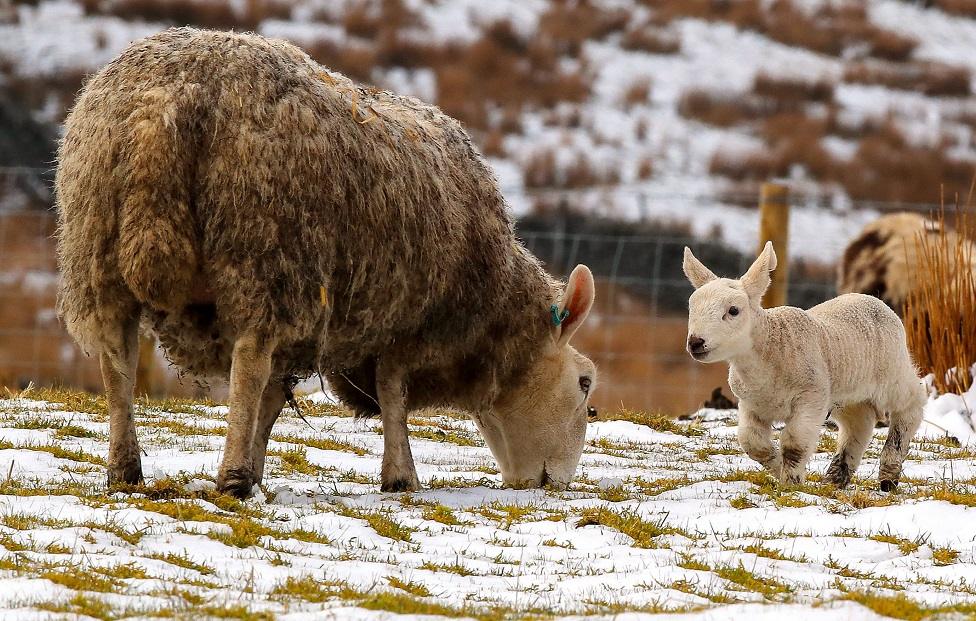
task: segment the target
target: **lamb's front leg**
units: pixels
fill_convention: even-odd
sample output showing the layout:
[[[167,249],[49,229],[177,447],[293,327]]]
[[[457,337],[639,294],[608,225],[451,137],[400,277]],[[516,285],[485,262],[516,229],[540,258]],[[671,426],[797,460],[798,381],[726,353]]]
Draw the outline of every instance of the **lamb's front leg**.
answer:
[[[829,404],[818,398],[797,400],[793,406],[792,412],[780,437],[783,470],[780,479],[782,485],[789,486],[799,485],[805,481],[806,466],[817,446],[821,430],[829,410]]]
[[[384,450],[381,471],[381,491],[386,492],[417,491],[420,487],[409,443],[407,419],[406,397],[402,370],[391,368],[380,359],[377,369],[377,394],[380,407],[383,426]]]
[[[741,447],[750,457],[764,466],[775,476],[779,479],[781,472],[781,457],[772,441],[772,429],[769,423],[756,416],[748,406],[740,402],[738,418],[738,439]]]

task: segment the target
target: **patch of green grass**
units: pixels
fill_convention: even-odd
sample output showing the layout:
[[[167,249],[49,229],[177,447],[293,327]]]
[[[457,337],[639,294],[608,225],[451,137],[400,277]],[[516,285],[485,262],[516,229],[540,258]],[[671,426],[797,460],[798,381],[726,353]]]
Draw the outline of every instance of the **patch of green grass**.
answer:
[[[395,576],[387,576],[387,583],[391,586],[406,592],[417,597],[428,597],[432,595],[429,589],[421,583],[410,581],[405,581]]]
[[[755,508],[757,505],[750,500],[744,493],[730,500],[730,505],[734,508],[740,510],[750,508]]]
[[[614,529],[630,537],[633,541],[632,546],[639,548],[653,548],[658,547],[655,538],[665,535],[683,534],[678,529],[664,525],[664,518],[654,522],[647,521],[634,512],[626,511],[614,511],[605,507],[601,507],[582,510],[576,528],[594,525],[599,525]]]
[[[920,546],[926,543],[928,537],[920,537],[914,540],[910,540],[905,538],[899,537],[889,532],[869,535],[868,539],[897,546],[901,553],[907,556],[917,551]]]
[[[633,499],[633,495],[624,485],[615,485],[604,488],[600,488],[597,494],[597,497],[608,502],[621,502]]]
[[[454,430],[450,430],[437,427],[424,426],[410,430],[409,436],[439,442],[451,443],[460,446],[480,446],[481,444],[470,436],[461,434]]]
[[[770,577],[765,577],[747,569],[740,560],[739,565],[733,566],[714,567],[712,570],[716,575],[749,591],[759,593],[768,598],[773,596],[787,593],[791,590],[789,586]]]
[[[350,452],[360,456],[368,454],[368,452],[365,448],[333,438],[328,437],[320,438],[309,438],[293,434],[275,434],[271,436],[271,440],[282,443],[298,445],[315,448],[322,450],[329,450],[346,452]]]
[[[458,526],[464,524],[456,516],[450,507],[438,503],[437,505],[425,507],[422,512],[423,519],[438,522],[450,526]]]
[[[115,618],[114,609],[109,603],[100,598],[88,596],[83,593],[77,593],[65,602],[41,602],[34,605],[38,609],[54,613],[65,613],[81,617],[88,617],[103,620]]]
[[[158,560],[186,569],[192,570],[204,575],[214,575],[215,569],[207,565],[193,561],[190,557],[188,553],[184,552],[183,554],[169,553],[164,554],[156,553],[147,555],[147,558]]]
[[[418,567],[422,569],[435,572],[442,572],[453,573],[458,575],[468,577],[466,576],[478,575],[476,572],[466,567],[457,561],[450,565],[446,564],[437,563],[427,560]]]
[[[95,395],[79,391],[59,388],[38,388],[34,387],[20,392],[17,396],[28,399],[58,404],[66,411],[87,413],[107,420],[107,404],[103,394]]]
[[[207,533],[208,537],[232,547],[245,548],[253,546],[261,547],[263,537],[272,537],[277,534],[274,530],[250,518],[243,517],[225,518],[222,522],[232,530],[228,533],[222,530],[212,530]]]
[[[307,458],[307,454],[304,446],[296,446],[296,447],[284,450],[272,450],[267,453],[268,457],[276,457],[280,459],[281,463],[280,467],[281,471],[284,475],[292,475],[297,473],[315,476],[321,472],[321,468],[309,462]]]
[[[945,566],[953,564],[957,561],[960,554],[960,552],[948,546],[943,546],[932,548],[934,565],[941,566]]]
[[[643,411],[622,408],[611,413],[606,418],[610,420],[622,420],[649,427],[657,431],[672,433],[688,437],[704,436],[705,430],[695,423],[678,422],[675,418],[662,413],[651,413]]]
[[[340,504],[337,511],[341,516],[365,520],[379,535],[400,541],[410,542],[412,535],[417,530],[395,521],[392,510],[371,510]]]
[[[869,591],[848,591],[838,600],[855,602],[884,617],[912,621],[920,621],[924,619],[962,616],[972,618],[976,615],[976,604],[968,603],[930,607],[914,601],[902,593],[891,595],[879,592]]]

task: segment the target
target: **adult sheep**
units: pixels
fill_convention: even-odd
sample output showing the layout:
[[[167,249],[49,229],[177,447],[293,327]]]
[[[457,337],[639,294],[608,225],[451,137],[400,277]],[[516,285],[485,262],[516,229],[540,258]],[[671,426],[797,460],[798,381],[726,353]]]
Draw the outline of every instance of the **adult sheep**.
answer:
[[[268,437],[290,391],[289,379],[323,370],[359,413],[381,413],[385,435],[381,482],[383,491],[415,490],[420,486],[408,442],[407,411],[427,406],[453,406],[470,412],[499,463],[505,483],[518,486],[565,485],[572,479],[583,447],[588,397],[595,384],[595,366],[567,343],[589,313],[594,297],[593,278],[585,266],[577,266],[564,289],[518,241],[493,175],[456,121],[417,100],[359,86],[319,65],[291,44],[254,35],[178,28],[135,42],[87,83],[67,119],[56,179],[62,276],[58,310],[72,335],[86,350],[99,355],[110,415],[108,483],[141,481],[141,463],[131,408],[140,317],[155,331],[172,362],[197,377],[230,377],[227,443],[217,479],[217,488],[244,498],[262,478]]]
[[[945,243],[950,248],[955,247],[958,233],[951,230],[943,232],[940,223],[919,214],[905,212],[885,215],[870,223],[848,244],[838,268],[837,288],[839,293],[864,293],[882,299],[899,314],[903,313],[906,301],[916,286],[914,281],[922,256],[922,239],[926,238],[928,244],[941,245]],[[972,264],[970,268],[976,273],[976,252],[971,250],[968,255]]]

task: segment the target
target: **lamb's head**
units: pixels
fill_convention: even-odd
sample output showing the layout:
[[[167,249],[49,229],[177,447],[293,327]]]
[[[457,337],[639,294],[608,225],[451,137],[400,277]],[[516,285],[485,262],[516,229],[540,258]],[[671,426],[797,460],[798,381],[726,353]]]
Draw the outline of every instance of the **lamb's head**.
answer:
[[[757,315],[761,310],[761,299],[770,283],[770,272],[775,269],[777,260],[771,242],[767,242],[762,252],[746,273],[738,280],[718,277],[698,260],[686,246],[683,264],[684,273],[695,288],[689,300],[689,322],[687,350],[692,357],[701,362],[716,362],[730,359],[748,350],[751,346],[752,327]]]
[[[552,338],[546,340],[543,351],[511,386],[505,386],[491,413],[480,417],[479,426],[492,452],[498,461],[505,484],[514,487],[539,487],[548,485],[564,488],[572,481],[582,452],[586,432],[588,400],[596,386],[596,369],[592,362],[569,345],[570,339],[587,317],[594,300],[594,283],[590,270],[581,264],[574,270],[556,308],[551,332]]]

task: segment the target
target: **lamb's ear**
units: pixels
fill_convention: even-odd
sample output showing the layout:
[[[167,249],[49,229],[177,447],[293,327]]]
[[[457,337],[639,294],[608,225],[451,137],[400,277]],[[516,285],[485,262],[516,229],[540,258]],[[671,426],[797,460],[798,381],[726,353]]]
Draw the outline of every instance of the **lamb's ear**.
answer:
[[[699,261],[693,254],[691,250],[686,246],[684,249],[683,270],[687,278],[696,289],[713,280],[717,279],[716,275]]]
[[[770,274],[777,266],[777,258],[771,241],[767,241],[761,253],[746,273],[740,280],[747,294],[753,299],[759,300],[769,286],[771,281]]]
[[[558,305],[558,309],[553,318],[553,323],[559,323],[553,327],[553,337],[558,347],[565,346],[586,318],[592,307],[595,297],[595,288],[593,276],[588,267],[584,265],[577,265],[571,274],[564,292],[562,299]]]

